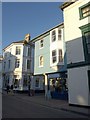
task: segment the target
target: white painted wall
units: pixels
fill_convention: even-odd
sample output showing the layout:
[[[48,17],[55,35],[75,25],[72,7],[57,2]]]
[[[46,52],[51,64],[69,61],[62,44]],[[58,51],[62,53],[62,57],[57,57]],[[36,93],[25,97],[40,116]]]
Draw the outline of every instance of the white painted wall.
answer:
[[[4,49],[4,53],[7,53],[8,54],[6,58],[5,57],[3,61],[3,65],[4,67],[4,62],[6,62],[6,67],[5,71],[4,69],[2,70],[6,73],[7,77],[9,75],[10,76],[9,83],[11,86],[12,82],[12,81],[14,77],[13,75],[18,75],[18,78],[16,79],[20,79],[20,87],[18,89],[22,90],[23,88],[23,75],[25,74],[30,75],[31,71],[33,73],[34,72],[34,68],[33,63],[34,65],[34,61],[33,58],[34,60],[33,54],[34,56],[34,47],[31,48],[31,59],[30,56],[27,55],[28,51],[28,47],[32,47],[29,45],[23,45],[23,43],[13,43]],[[20,67],[19,68],[15,68],[15,61],[16,57],[18,59],[20,59]],[[16,46],[20,46],[21,48],[21,54],[20,55],[16,55]],[[27,70],[27,60],[31,60],[32,58],[31,69]],[[8,69],[8,60],[11,60],[10,69]],[[10,51],[12,48],[11,55],[10,57]]]
[[[53,65],[52,62],[52,51],[55,50],[56,50],[57,54],[58,55],[58,51],[60,49],[62,49],[62,54],[64,58],[65,49],[64,47],[64,43],[65,45],[63,36],[64,32],[63,33],[64,29],[63,27],[62,29],[62,25],[60,29],[61,29],[61,36],[62,34],[61,40],[58,40],[58,28],[56,28],[51,31],[50,32],[50,66],[56,66],[58,63],[58,57],[57,55],[57,63],[56,61]],[[56,32],[56,41],[52,42],[52,31],[55,30]],[[59,64],[64,65],[64,61],[60,63]]]
[[[89,94],[88,79],[87,73],[88,67],[77,67],[79,68],[68,69],[68,82],[69,96],[69,103],[71,104],[75,103],[73,104],[86,105],[87,106],[89,101],[88,100]],[[89,105],[90,107],[90,104]]]
[[[84,25],[89,23],[90,21],[89,22],[90,17],[87,17],[81,20],[80,21],[79,8],[80,7],[89,2],[89,0],[78,0],[78,1],[64,9],[64,22],[65,38],[66,43],[67,41],[71,41],[76,39],[80,39],[81,40],[77,43],[79,44],[75,43],[72,48],[73,49],[69,48],[71,49],[67,52],[71,52],[71,54],[73,54],[72,58],[72,62],[78,62],[76,61],[80,62],[81,60],[84,61],[84,57],[83,50],[82,41],[81,43],[82,35],[81,30],[78,28]],[[69,59],[69,56],[68,57]]]
[[[82,33],[80,29],[78,28],[89,23],[90,16],[85,18],[81,20],[80,21],[79,8],[80,7],[89,2],[89,0],[78,0],[78,1],[72,4],[64,9],[64,27],[65,37],[65,41],[67,42],[66,46],[67,54],[67,62],[69,65],[72,61],[72,63],[77,63],[83,61],[84,61],[84,56],[82,40]],[[70,69],[68,69],[68,85],[69,93],[68,91],[69,97],[69,102],[70,104],[74,104],[81,105],[90,106],[89,98],[90,98],[88,82],[88,77],[87,73],[88,67],[90,70],[90,67],[86,66],[82,67],[77,67]]]
[[[6,69],[5,69],[5,72],[14,71],[15,70],[15,71],[22,71],[22,57],[23,57],[23,45],[22,44],[20,45],[20,44],[13,44],[13,45],[7,47],[4,51],[4,53],[7,53],[8,54],[6,58],[5,57],[3,63],[6,62]],[[15,59],[17,58],[17,59],[20,59],[20,67],[15,69]],[[20,46],[21,47],[21,54],[20,55],[17,55],[15,53],[16,52],[16,46]],[[10,69],[8,69],[8,60],[11,60]],[[12,51],[11,51],[11,56],[10,56],[10,49],[12,49]],[[4,64],[3,65],[4,65]]]

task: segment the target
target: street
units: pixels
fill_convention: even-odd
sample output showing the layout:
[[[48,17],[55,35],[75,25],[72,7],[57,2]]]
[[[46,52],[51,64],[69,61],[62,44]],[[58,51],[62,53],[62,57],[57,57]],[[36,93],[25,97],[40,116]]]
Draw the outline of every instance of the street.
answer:
[[[29,101],[26,99],[22,99],[22,96],[17,97],[17,95],[13,94],[15,95],[11,95],[3,94],[2,97],[2,118],[87,118],[86,116],[77,114],[75,113],[73,113],[61,110],[49,107],[41,105],[37,103],[31,102],[33,101]],[[32,98],[30,97],[29,97],[30,99]]]

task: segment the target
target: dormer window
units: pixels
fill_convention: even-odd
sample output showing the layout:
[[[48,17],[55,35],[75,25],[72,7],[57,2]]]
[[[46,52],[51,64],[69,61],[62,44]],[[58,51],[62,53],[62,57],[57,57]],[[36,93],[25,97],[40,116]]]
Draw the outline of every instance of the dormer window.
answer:
[[[56,41],[56,31],[54,29],[52,32],[52,42]]]
[[[40,40],[40,48],[43,48],[43,40]]]

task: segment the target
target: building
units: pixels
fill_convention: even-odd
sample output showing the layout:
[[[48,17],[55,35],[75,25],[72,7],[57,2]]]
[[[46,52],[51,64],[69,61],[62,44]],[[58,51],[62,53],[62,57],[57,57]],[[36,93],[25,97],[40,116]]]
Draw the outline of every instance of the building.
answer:
[[[25,37],[25,39],[20,41],[14,42],[9,45],[3,49],[3,56],[4,54],[3,63],[3,87],[5,88],[7,84],[12,85],[12,84],[14,85],[14,89],[19,90],[27,90],[28,88],[28,83],[31,79],[31,82],[33,82],[33,76],[32,78],[34,70],[33,66],[34,62],[33,63],[34,59],[34,56],[33,58],[34,52],[34,44],[32,44],[30,40],[30,36],[28,33]]]
[[[61,9],[63,10],[64,18],[64,26],[65,38],[67,53],[67,62],[68,76],[68,80],[69,98],[69,104],[80,105],[86,106],[90,106],[90,19],[90,1],[88,0],[75,0],[72,2],[64,2],[66,3],[62,4]]]
[[[58,87],[58,91],[60,90],[62,86],[60,86],[62,81],[64,81],[66,85],[66,64],[67,66],[66,59],[66,51],[64,37],[64,26],[63,23],[60,24],[41,34],[33,39],[32,42],[35,43],[35,47],[34,62],[34,81],[35,81],[34,85],[36,90],[44,90],[45,88],[45,96],[52,86]]]

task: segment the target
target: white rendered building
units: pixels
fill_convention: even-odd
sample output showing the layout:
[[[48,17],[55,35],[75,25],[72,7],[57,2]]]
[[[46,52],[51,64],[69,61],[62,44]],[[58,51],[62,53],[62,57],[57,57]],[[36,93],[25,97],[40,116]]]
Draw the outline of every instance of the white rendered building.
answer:
[[[69,97],[69,104],[80,105],[86,106],[90,106],[90,0],[73,0],[73,2],[65,2],[61,7],[62,11],[63,9],[64,19],[64,27],[65,37],[66,45],[67,55],[67,59],[68,77],[68,85],[69,93],[68,91]]]
[[[33,70],[33,65],[34,57],[33,59],[34,51],[34,43],[33,45],[30,41],[30,36],[28,33],[25,37],[25,39],[21,41],[15,42],[12,43],[3,49],[4,58],[3,61],[3,87],[5,88],[8,83],[9,85],[13,84],[15,89],[18,90],[27,90],[28,88],[28,81],[34,82],[32,80],[33,72],[34,68]]]

